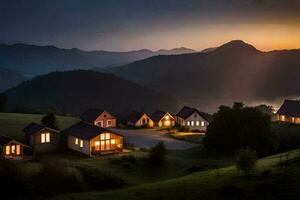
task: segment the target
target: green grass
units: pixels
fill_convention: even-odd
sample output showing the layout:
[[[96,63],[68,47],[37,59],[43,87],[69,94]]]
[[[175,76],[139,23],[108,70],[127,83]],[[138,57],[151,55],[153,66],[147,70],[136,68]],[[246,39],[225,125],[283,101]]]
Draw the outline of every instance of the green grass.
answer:
[[[283,199],[285,198],[279,195],[293,195],[299,198],[300,180],[300,165],[299,161],[300,153],[300,149],[298,149],[293,151],[264,158],[258,161],[257,170],[250,176],[245,176],[241,171],[237,170],[234,166],[200,172],[195,173],[182,177],[154,183],[150,183],[128,188],[118,190],[114,190],[106,192],[91,192],[87,193],[63,195],[56,198],[57,199],[115,199],[122,200],[129,199],[133,200],[138,199],[148,200],[153,199],[194,199],[235,199],[233,195],[238,195],[237,199]],[[284,168],[278,166],[283,157],[287,158],[288,153],[289,162],[297,158],[298,160],[295,164],[291,164]],[[264,177],[261,172],[264,170],[271,170],[271,175]],[[232,192],[230,188],[236,188]],[[261,191],[257,191],[260,187]],[[270,187],[271,191],[267,191]],[[225,198],[227,194],[229,197]]]
[[[40,123],[41,120],[44,115],[34,114],[30,114],[10,113],[0,113],[0,134],[1,134],[5,135],[14,139],[21,140],[21,142],[24,138],[24,134],[21,130],[30,123],[33,122]],[[59,129],[62,130],[79,121],[79,119],[70,117],[67,117],[57,116],[57,120]]]

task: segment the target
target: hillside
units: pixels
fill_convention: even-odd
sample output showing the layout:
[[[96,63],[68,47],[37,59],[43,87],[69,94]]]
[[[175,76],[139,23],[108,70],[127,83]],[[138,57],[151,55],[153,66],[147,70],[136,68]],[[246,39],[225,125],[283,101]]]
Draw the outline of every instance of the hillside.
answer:
[[[0,66],[17,71],[20,73],[31,77],[35,75],[45,74],[50,72],[79,69],[83,69],[100,68],[113,65],[118,65],[131,62],[142,59],[161,54],[167,55],[172,54],[193,53],[195,50],[184,48],[179,48],[167,50],[152,51],[145,49],[135,51],[123,52],[97,51],[85,51],[77,49],[63,49],[52,46],[42,46],[22,44],[16,44],[12,45],[0,44]]]
[[[117,113],[127,109],[134,109],[138,110],[151,111],[158,108],[173,111],[171,110],[177,109],[177,104],[175,100],[168,96],[158,93],[126,80],[124,80],[113,75],[92,71],[76,70],[78,71],[58,72],[54,72],[46,75],[40,76],[28,81],[24,82],[16,87],[5,92],[4,94],[7,101],[7,111],[18,111],[23,110],[28,111],[44,111],[50,108],[54,108],[64,113],[68,113],[78,115],[88,108],[101,108],[109,110],[110,112]]]
[[[4,69],[0,67],[0,92],[2,92],[10,88],[15,86],[25,80],[25,77],[20,74],[15,72],[11,70]]]
[[[232,104],[233,101],[243,101],[247,103],[266,102],[272,102],[279,99],[280,101],[291,96],[295,97],[300,95],[300,85],[295,83],[299,82],[300,67],[299,69],[300,57],[300,50],[288,50],[265,52],[261,52],[251,45],[247,44],[242,41],[232,41],[207,52],[181,55],[161,56],[153,57],[139,61],[120,67],[107,69],[107,71],[116,75],[138,83],[143,85],[174,96],[184,104],[188,104],[196,106],[205,111],[215,111],[220,104]]]

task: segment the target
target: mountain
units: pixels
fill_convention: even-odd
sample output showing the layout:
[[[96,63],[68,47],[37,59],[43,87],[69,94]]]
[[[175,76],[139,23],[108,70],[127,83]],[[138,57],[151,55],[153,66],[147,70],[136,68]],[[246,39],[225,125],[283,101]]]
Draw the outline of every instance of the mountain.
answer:
[[[63,49],[52,46],[42,46],[22,44],[6,45],[8,44],[0,44],[0,66],[4,66],[7,68],[32,77],[32,76],[44,74],[55,71],[62,71],[78,69],[83,69],[100,68],[112,65],[118,65],[128,63],[160,54],[164,54],[168,55],[173,54],[191,53],[196,51],[190,49],[182,48],[167,50],[152,51],[145,49],[135,51],[123,52],[97,51],[83,51],[75,48],[71,49]]]
[[[291,97],[295,98],[300,96],[300,88],[299,79],[300,69],[299,65],[300,61],[300,50],[286,50],[266,52],[259,51],[253,46],[242,41],[235,40],[207,52],[202,52],[190,54],[161,56],[157,56],[139,61],[120,67],[107,69],[106,71],[164,93],[174,96],[183,104],[187,104],[198,107],[202,110],[211,112],[216,110],[219,105],[224,104],[232,104],[233,101],[242,101],[246,103],[269,102],[280,101],[285,98]]]
[[[25,80],[26,80],[26,78],[20,74],[15,72],[11,70],[3,69],[5,68],[0,68],[0,92],[2,92],[10,88],[15,86]]]
[[[159,108],[172,111],[177,109],[177,102],[172,98],[145,88],[130,81],[124,80],[113,75],[86,70],[75,70],[77,71],[59,72],[55,72],[45,75],[39,76],[31,80],[26,81],[14,88],[3,93],[6,98],[7,104],[7,111],[23,110],[36,111],[44,111],[50,108],[54,108],[64,113],[78,115],[88,108],[97,108],[106,109],[112,112],[117,113],[129,109],[148,111],[152,111]]]

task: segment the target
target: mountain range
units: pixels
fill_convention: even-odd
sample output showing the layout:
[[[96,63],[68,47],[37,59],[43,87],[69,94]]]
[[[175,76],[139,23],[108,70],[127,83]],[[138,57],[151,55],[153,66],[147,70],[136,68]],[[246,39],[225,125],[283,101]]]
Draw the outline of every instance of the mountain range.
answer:
[[[153,56],[163,54],[167,55],[176,54],[191,53],[195,52],[194,50],[185,48],[184,47],[167,50],[162,49],[158,51],[153,51],[145,49],[134,51],[122,52],[100,51],[84,51],[76,48],[70,49],[64,49],[53,46],[42,46],[23,44],[16,44],[10,45],[4,44],[0,44],[0,65],[7,69],[12,70],[21,74],[31,77],[55,71],[64,71],[68,70],[81,69],[102,68],[108,66],[122,65]]]
[[[9,88],[11,88],[17,85],[23,81],[27,79],[22,75],[18,73],[11,70],[6,69],[2,68],[0,68],[0,92],[2,92]]]
[[[78,116],[84,111],[89,108],[93,108],[106,109],[114,113],[118,113],[128,109],[151,112],[156,109],[170,110],[171,111],[177,110],[178,106],[176,100],[168,96],[143,87],[130,81],[124,80],[111,74],[107,74],[88,70],[74,70],[76,71],[55,72],[45,75],[38,76],[19,85],[3,93],[6,99],[6,110],[12,112],[45,112],[50,109],[54,109],[64,113]]]
[[[178,99],[182,104],[186,104],[198,107],[205,111],[215,111],[220,104],[232,104],[233,101],[242,101],[246,103],[267,102],[272,102],[276,100],[291,97],[295,98],[300,96],[300,86],[299,82],[300,66],[300,50],[284,50],[265,52],[260,51],[251,45],[239,40],[235,40],[216,48],[212,48],[207,51],[197,53],[178,55],[161,55],[134,62],[124,66],[105,69],[105,71],[135,82],[142,85],[155,90],[172,96]]]

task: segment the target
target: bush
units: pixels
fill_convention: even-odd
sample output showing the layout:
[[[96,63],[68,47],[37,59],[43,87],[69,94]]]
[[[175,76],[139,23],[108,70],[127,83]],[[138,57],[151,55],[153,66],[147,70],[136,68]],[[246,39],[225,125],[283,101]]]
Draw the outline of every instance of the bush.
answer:
[[[56,117],[54,113],[48,113],[47,115],[43,117],[41,121],[43,125],[44,125],[50,128],[57,129],[58,129],[56,119]]]
[[[165,159],[165,156],[167,152],[163,142],[158,143],[156,146],[155,146],[151,148],[149,155],[149,159],[152,164],[157,165],[162,165]]]
[[[256,152],[248,148],[247,148],[239,151],[237,158],[237,162],[236,163],[237,168],[243,171],[247,174],[253,169],[256,167],[257,160],[256,156]]]

